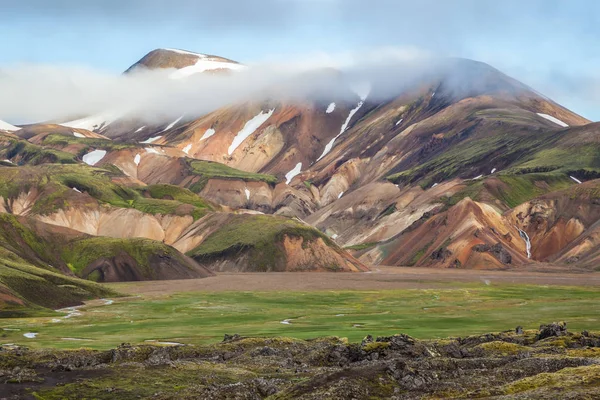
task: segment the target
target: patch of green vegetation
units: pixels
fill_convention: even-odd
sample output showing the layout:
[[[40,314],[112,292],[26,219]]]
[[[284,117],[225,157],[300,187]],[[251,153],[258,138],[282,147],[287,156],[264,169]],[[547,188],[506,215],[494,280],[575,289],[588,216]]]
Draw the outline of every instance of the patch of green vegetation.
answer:
[[[63,247],[61,253],[61,258],[67,263],[71,265],[72,269],[76,274],[80,275],[82,270],[93,262],[99,259],[114,257],[125,253],[132,257],[149,279],[153,278],[153,270],[149,268],[149,257],[156,256],[173,257],[178,258],[179,254],[175,249],[160,242],[148,239],[140,238],[123,239],[104,237],[91,237],[70,242]]]
[[[502,174],[497,177],[507,186],[498,188],[497,197],[511,208],[549,192],[565,189],[575,184],[567,175],[561,174],[540,174],[512,175]]]
[[[390,343],[388,342],[373,342],[366,344],[363,349],[366,353],[373,352],[379,352],[386,349],[390,347]]]
[[[117,399],[135,399],[156,397],[157,389],[163,398],[182,399],[198,398],[199,390],[216,385],[231,385],[258,377],[256,373],[241,367],[204,362],[193,362],[191,363],[180,363],[175,367],[160,367],[154,368],[150,371],[145,368],[135,367],[117,366],[109,374],[93,379],[83,381],[41,390],[36,393],[37,399],[50,400],[57,400],[79,398],[85,392],[85,398],[110,400]]]
[[[104,168],[96,168],[81,164],[75,165],[46,165],[34,167],[6,168],[0,170],[0,196],[7,198],[15,198],[21,193],[35,188],[44,194],[35,203],[32,208],[32,212],[36,214],[50,214],[60,209],[69,208],[69,203],[67,199],[74,189],[88,194],[100,203],[122,208],[134,208],[146,213],[155,214],[165,214],[192,215],[194,219],[198,219],[205,215],[207,210],[214,210],[216,207],[189,190],[171,185],[152,185],[148,187],[135,189],[116,183],[111,179],[118,174]],[[180,207],[187,204],[193,207]]]
[[[199,208],[204,208],[212,210],[215,209],[215,205],[207,201],[195,193],[188,189],[177,186],[166,184],[157,184],[153,185],[150,185],[139,190],[143,193],[148,194],[152,199],[174,200],[185,204],[189,204]]]
[[[52,146],[64,147],[75,144],[83,145],[84,147],[79,151],[78,156],[81,157],[93,149],[101,149],[109,151],[115,151],[130,148],[140,147],[134,144],[115,142],[111,140],[99,138],[80,138],[73,136],[57,134],[50,134],[45,137],[42,142],[43,145]]]
[[[272,175],[247,172],[236,169],[220,163],[210,161],[186,159],[186,162],[191,172],[200,178],[200,179],[188,188],[194,192],[199,193],[204,187],[210,178],[226,179],[240,179],[246,181],[256,181],[265,182],[271,185],[275,185],[278,181],[276,177]]]
[[[276,269],[286,260],[281,245],[284,236],[295,237],[301,237],[304,241],[303,246],[319,237],[330,246],[337,247],[327,236],[313,228],[293,219],[275,216],[239,214],[231,217],[223,227],[210,235],[197,247],[187,253],[191,257],[200,260],[211,260],[223,257],[234,256],[246,251],[250,251],[251,262],[258,271],[266,271]]]
[[[555,372],[547,373],[541,373],[531,377],[524,378],[504,386],[501,390],[502,394],[512,395],[526,392],[545,387],[551,387],[557,389],[563,389],[573,387],[581,388],[587,386],[600,386],[600,365],[591,365],[571,368],[565,368]]]
[[[304,339],[326,336],[346,337],[352,342],[360,342],[366,335],[385,336],[404,333],[416,338],[428,339],[475,335],[499,331],[525,324],[525,328],[537,328],[542,323],[555,320],[567,320],[571,331],[584,330],[600,330],[600,321],[597,314],[597,301],[600,291],[598,287],[571,287],[510,285],[496,284],[491,286],[456,282],[439,282],[436,289],[418,290],[277,291],[265,292],[229,291],[223,292],[203,291],[116,299],[113,305],[88,305],[82,309],[83,315],[55,325],[50,319],[15,319],[4,325],[8,328],[31,329],[40,333],[34,342],[25,340],[20,332],[6,331],[6,341],[36,347],[69,348],[87,347],[101,349],[113,348],[123,342],[138,343],[151,339],[191,344],[214,343],[221,341],[225,333],[253,337],[283,336]],[[118,291],[146,284],[130,283],[104,285]],[[62,337],[88,338],[85,342],[61,341]],[[291,325],[286,325],[279,322],[291,318]]]
[[[413,266],[424,256],[427,251],[431,246],[433,242],[428,242],[425,246],[414,253],[410,260],[407,264],[407,266]]]
[[[0,299],[0,318],[19,317],[26,315],[49,315],[49,310],[40,307],[53,309],[80,303],[83,300],[106,296],[116,296],[115,292],[96,284],[37,267],[31,264],[13,253],[11,254],[5,251],[0,251],[0,293],[9,294],[9,299]]]
[[[381,214],[380,212],[379,218],[381,218],[392,214],[397,211],[396,205],[395,203],[388,206]]]
[[[494,176],[501,181],[504,185],[494,185],[484,180],[472,181],[468,181],[465,188],[451,196],[441,199],[447,207],[453,206],[462,200],[468,197],[475,201],[482,201],[483,193],[490,194],[505,204],[508,208],[513,208],[525,202],[549,192],[561,190],[572,187],[575,183],[567,175],[560,173],[538,173],[520,174],[500,173]]]
[[[357,251],[360,250],[364,250],[375,246],[378,245],[379,242],[367,242],[369,243],[365,243],[354,245],[344,247],[344,249],[349,250],[353,250]]]
[[[517,354],[522,351],[526,351],[528,349],[526,347],[513,343],[501,341],[492,341],[476,346],[475,349],[479,348],[483,350],[487,354],[491,354],[497,356],[505,356]]]
[[[522,170],[555,171],[567,172],[565,171],[589,168],[600,168],[600,146],[595,144],[587,144],[573,148],[567,148],[559,147],[545,148],[533,153],[529,159],[516,165],[513,169],[516,171]]]
[[[496,165],[504,165],[523,156],[537,149],[553,140],[554,131],[537,135],[501,134],[480,138],[468,139],[450,148],[432,159],[407,170],[388,176],[387,179],[394,183],[405,184],[419,182],[422,186],[427,187],[436,182],[440,182],[460,175],[466,170],[473,168],[477,169],[481,166]]]
[[[18,156],[20,164],[36,165],[49,163],[72,164],[76,164],[77,162],[74,155],[59,150],[51,149],[47,149],[30,143],[24,140],[9,138],[4,137],[2,149],[0,149],[0,157],[4,159],[12,159]]]
[[[468,181],[466,188],[452,195],[452,196],[441,199],[448,208],[457,204],[462,200],[467,197],[475,201],[478,201],[480,196],[481,191],[484,189],[483,181],[478,180],[476,181]]]

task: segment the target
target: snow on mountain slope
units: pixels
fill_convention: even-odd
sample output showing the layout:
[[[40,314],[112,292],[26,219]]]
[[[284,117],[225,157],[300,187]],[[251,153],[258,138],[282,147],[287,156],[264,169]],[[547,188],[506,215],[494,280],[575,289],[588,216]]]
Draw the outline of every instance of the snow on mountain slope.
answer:
[[[355,108],[351,110],[346,120],[342,126],[340,130],[339,134],[329,141],[325,147],[322,154],[317,160],[318,161],[324,157],[330,152],[333,147],[334,142],[346,131],[349,124],[352,118],[364,104],[364,99],[362,99]],[[366,100],[366,94],[365,97]]]
[[[563,127],[568,127],[569,125],[559,119],[547,114],[542,113],[538,113],[536,114],[543,118],[544,118],[554,123]]]
[[[78,129],[85,129],[91,131],[99,131],[105,128],[120,117],[119,113],[113,112],[107,112],[93,115],[83,118],[62,123],[60,125],[67,127]]]
[[[21,129],[17,127],[5,122],[1,120],[0,121],[0,130],[11,131],[15,131]]]
[[[262,111],[257,115],[250,120],[246,122],[243,128],[238,133],[231,144],[228,149],[228,154],[231,155],[240,144],[251,135],[264,123],[269,119],[275,110],[276,109],[272,109],[265,113]]]
[[[230,70],[241,70],[247,68],[246,66],[240,64],[221,61],[202,54],[197,54],[198,59],[197,59],[196,63],[190,66],[179,69],[168,75],[172,79],[180,79],[188,77],[194,74],[201,73],[206,71],[223,70],[221,69]]]

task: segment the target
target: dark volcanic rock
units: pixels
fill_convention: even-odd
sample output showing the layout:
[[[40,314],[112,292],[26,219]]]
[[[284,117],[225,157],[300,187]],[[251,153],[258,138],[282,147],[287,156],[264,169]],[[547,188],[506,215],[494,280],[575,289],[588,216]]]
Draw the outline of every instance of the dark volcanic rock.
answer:
[[[541,325],[539,331],[537,338],[540,340],[550,337],[556,337],[563,336],[567,334],[567,322],[560,322],[558,323],[553,323],[545,325]]]

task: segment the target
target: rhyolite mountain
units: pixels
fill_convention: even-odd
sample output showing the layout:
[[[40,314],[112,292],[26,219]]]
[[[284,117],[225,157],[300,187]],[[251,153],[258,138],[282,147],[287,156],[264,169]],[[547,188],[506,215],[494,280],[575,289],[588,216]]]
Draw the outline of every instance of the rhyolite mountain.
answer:
[[[395,87],[388,81],[374,79],[358,91],[343,72],[326,69],[298,75],[296,84],[310,79],[312,89],[300,96],[289,96],[284,85],[239,103],[230,104],[198,116],[184,116],[157,124],[147,123],[133,115],[100,114],[58,124],[33,124],[20,129],[4,122],[0,127],[0,212],[15,217],[1,229],[18,224],[36,235],[55,230],[56,237],[43,255],[39,248],[13,246],[9,252],[30,265],[69,276],[101,281],[203,277],[215,271],[365,271],[370,264],[465,268],[509,268],[557,266],[592,269],[600,255],[598,224],[600,215],[600,127],[488,65],[466,59],[451,59],[423,74],[418,80]],[[146,69],[168,69],[174,80],[200,73],[234,74],[247,67],[225,58],[169,49],[151,51],[126,71],[130,75]],[[74,240],[102,245],[81,247],[90,254],[73,264],[68,256]]]

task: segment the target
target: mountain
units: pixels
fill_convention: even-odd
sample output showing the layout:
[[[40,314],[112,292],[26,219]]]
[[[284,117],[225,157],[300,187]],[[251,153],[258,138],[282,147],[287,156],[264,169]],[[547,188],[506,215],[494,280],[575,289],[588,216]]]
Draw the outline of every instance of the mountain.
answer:
[[[145,69],[175,69],[175,71],[169,76],[174,79],[178,79],[186,77],[196,73],[209,72],[220,72],[228,70],[237,70],[246,68],[245,66],[235,61],[227,59],[222,57],[197,53],[176,49],[157,49],[150,52],[126,70],[125,73],[130,73]]]
[[[32,228],[68,236],[51,246],[95,254],[71,268],[65,249],[50,258],[38,254],[37,268],[51,262],[56,273],[95,280],[169,279],[210,276],[213,271],[366,271],[369,264],[464,268],[544,268],[548,265],[574,269],[593,269],[598,256],[597,226],[599,222],[600,127],[486,64],[464,59],[440,60],[416,79],[400,81],[381,73],[358,90],[350,75],[327,68],[297,75],[286,84],[275,86],[250,98],[209,112],[152,125],[130,116],[103,114],[60,125],[39,124],[0,134],[0,211]],[[127,75],[143,69],[171,68],[183,80],[192,73],[234,72],[244,66],[225,58],[159,48],[128,68]],[[290,87],[309,88],[291,96]],[[97,243],[110,251],[93,252]]]

